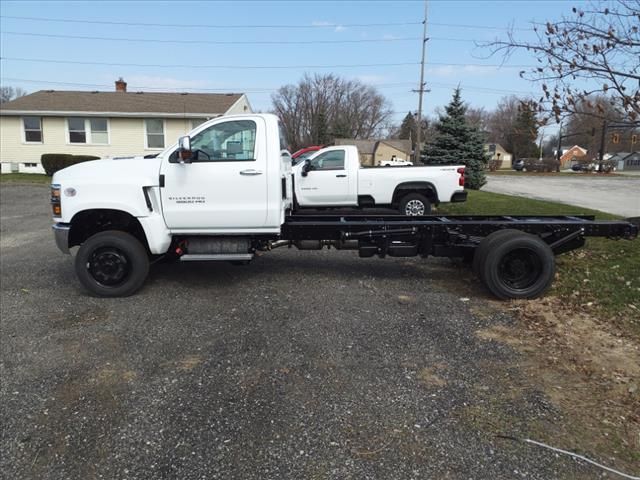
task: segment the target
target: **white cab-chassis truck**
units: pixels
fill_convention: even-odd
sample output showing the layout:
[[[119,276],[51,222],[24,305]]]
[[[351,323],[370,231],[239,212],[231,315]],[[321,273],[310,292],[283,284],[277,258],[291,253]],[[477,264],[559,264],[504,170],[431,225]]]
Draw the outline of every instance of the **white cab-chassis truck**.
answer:
[[[258,252],[285,246],[306,250],[329,248],[356,250],[361,257],[447,256],[472,260],[475,273],[491,292],[499,298],[530,298],[542,295],[554,278],[555,255],[583,246],[586,235],[632,239],[638,236],[638,225],[624,221],[596,221],[588,216],[429,216],[344,214],[304,215],[294,211],[294,177],[291,170],[291,161],[277,117],[269,114],[248,114],[215,118],[205,123],[154,158],[105,159],[75,165],[55,173],[51,188],[54,236],[60,250],[69,254],[71,247],[79,247],[75,257],[75,271],[82,285],[92,294],[105,297],[126,296],[136,292],[145,282],[152,261],[162,258],[184,261],[222,261],[246,263]],[[320,173],[311,169],[306,172],[308,178]],[[404,195],[421,192],[418,184],[415,191],[403,191]]]

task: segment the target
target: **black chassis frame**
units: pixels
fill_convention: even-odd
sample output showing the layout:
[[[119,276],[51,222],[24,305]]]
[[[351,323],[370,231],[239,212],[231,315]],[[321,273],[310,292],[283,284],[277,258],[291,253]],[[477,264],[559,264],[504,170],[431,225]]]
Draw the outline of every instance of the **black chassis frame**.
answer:
[[[282,227],[280,239],[295,243],[304,240],[330,241],[334,244],[357,239],[360,256],[367,257],[374,255],[407,256],[420,255],[424,256],[465,257],[471,256],[483,238],[498,230],[513,229],[539,236],[549,245],[556,255],[584,246],[585,237],[605,237],[613,239],[635,239],[638,235],[639,225],[628,221],[596,221],[594,216],[585,215],[565,216],[443,216],[408,217],[399,215],[340,215],[328,216],[306,215],[293,215],[287,217]]]

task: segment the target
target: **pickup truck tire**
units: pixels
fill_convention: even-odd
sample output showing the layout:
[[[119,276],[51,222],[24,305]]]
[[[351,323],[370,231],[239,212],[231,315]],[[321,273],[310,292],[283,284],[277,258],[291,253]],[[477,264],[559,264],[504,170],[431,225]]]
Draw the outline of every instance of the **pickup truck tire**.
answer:
[[[415,193],[411,193],[404,196],[400,201],[399,210],[400,214],[410,216],[421,216],[431,214],[431,204],[427,198],[421,194]]]
[[[117,297],[128,296],[136,292],[143,284],[148,274],[149,268],[149,259],[145,247],[133,236],[127,233],[119,231],[105,231],[93,235],[82,244],[75,259],[75,271],[82,285],[91,293],[100,297]]]
[[[508,231],[492,241],[489,250],[481,261],[481,276],[486,287],[497,297],[501,299],[527,299],[539,297],[548,289],[554,279],[555,271],[555,258],[552,250],[543,240],[534,235],[518,231]]]

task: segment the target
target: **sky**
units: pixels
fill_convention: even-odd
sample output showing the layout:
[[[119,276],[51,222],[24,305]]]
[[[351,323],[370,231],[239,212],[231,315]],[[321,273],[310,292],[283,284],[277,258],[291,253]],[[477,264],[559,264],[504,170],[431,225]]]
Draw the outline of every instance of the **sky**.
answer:
[[[233,1],[169,2],[150,1],[2,1],[0,7],[0,84],[19,87],[29,92],[45,89],[113,91],[116,78],[123,77],[130,91],[246,92],[254,111],[270,111],[272,93],[283,85],[296,83],[305,73],[331,73],[375,86],[391,103],[396,124],[410,111],[417,112],[419,77],[425,1]],[[482,43],[505,38],[510,28],[520,38],[533,38],[532,23],[568,16],[578,1],[445,1],[429,0],[427,4],[427,31],[425,79],[429,92],[424,94],[423,113],[430,116],[447,104],[456,85],[462,88],[463,99],[471,106],[492,110],[503,95],[540,96],[540,87],[520,78],[518,73],[536,60],[524,51],[505,60],[501,55],[492,56]]]

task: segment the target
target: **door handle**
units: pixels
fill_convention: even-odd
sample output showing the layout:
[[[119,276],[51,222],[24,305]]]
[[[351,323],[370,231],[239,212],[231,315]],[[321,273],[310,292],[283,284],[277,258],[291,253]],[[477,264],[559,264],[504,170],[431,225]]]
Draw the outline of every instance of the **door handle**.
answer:
[[[335,176],[338,178],[344,178],[348,176],[345,174],[339,174]]]
[[[249,169],[238,172],[241,174],[239,175],[250,176],[260,175],[264,172],[257,170],[253,169]]]

